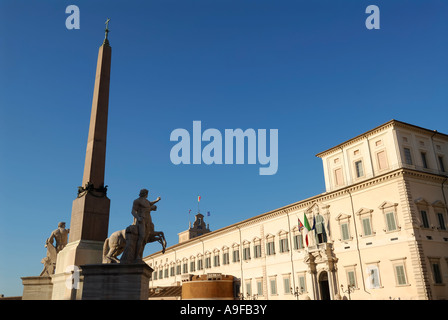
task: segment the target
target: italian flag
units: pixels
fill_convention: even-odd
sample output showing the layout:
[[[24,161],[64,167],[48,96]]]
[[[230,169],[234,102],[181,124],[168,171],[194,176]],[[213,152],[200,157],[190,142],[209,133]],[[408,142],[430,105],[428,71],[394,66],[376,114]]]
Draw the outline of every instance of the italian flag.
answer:
[[[198,196],[198,202],[200,202],[201,198],[201,196]]]
[[[306,213],[304,213],[304,229],[306,245],[308,247],[309,242],[308,239],[308,234],[311,230],[311,228],[309,224],[308,220],[306,216]]]

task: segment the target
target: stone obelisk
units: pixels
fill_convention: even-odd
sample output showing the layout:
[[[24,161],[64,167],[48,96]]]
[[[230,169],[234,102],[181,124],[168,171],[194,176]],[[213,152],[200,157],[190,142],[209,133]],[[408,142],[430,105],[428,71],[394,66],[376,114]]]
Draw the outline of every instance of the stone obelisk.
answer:
[[[55,273],[53,277],[53,290],[52,299],[80,299],[82,294],[82,269],[80,273],[80,265],[102,263],[102,253],[104,241],[107,237],[108,232],[110,201],[106,194],[107,189],[104,185],[108,113],[111,55],[111,49],[108,39],[108,19],[106,23],[105,38],[103,43],[99,48],[91,114],[82,186],[78,188],[78,197],[73,201],[70,227],[69,242],[65,248],[58,254]]]

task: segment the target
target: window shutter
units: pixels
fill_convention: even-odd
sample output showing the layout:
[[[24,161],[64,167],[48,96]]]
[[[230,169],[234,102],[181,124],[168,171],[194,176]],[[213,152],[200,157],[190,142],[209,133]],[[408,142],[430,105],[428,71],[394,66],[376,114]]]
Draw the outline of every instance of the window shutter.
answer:
[[[388,213],[386,213],[387,229],[389,231],[395,230],[396,228],[395,220],[393,211]]]
[[[346,240],[349,239],[348,226],[348,225],[349,224],[345,223],[341,225],[342,236],[342,240]]]
[[[404,269],[403,265],[399,265],[395,267],[397,279],[397,283],[400,285],[405,285],[406,283],[406,279],[404,271]]]
[[[365,237],[366,236],[371,235],[372,233],[371,231],[370,218],[365,218],[362,220],[364,232]]]

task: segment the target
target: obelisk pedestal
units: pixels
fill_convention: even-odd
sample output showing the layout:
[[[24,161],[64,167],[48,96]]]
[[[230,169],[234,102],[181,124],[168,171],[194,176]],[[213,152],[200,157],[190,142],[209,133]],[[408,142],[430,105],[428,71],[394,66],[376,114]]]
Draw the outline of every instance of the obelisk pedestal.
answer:
[[[88,138],[86,152],[84,171],[82,186],[78,188],[78,197],[73,201],[70,227],[69,242],[65,248],[58,253],[55,273],[52,277],[53,283],[52,300],[67,299],[81,299],[82,293],[83,277],[80,266],[86,264],[94,264],[102,262],[103,245],[108,233],[110,201],[107,197],[107,189],[104,185],[107,129],[111,57],[111,48],[107,38],[108,30],[106,26],[106,36],[104,42],[99,48]]]
[[[149,282],[153,269],[145,263],[132,264],[114,263],[109,264],[97,264],[85,265],[81,267],[84,278],[82,300],[147,300],[149,296]]]
[[[100,197],[89,192],[73,201],[70,234],[70,240],[66,247],[58,253],[55,273],[53,276],[53,300],[81,299],[83,288],[83,279],[80,266],[86,264],[96,264],[102,262],[102,257],[104,241],[107,238],[110,200],[105,196]]]

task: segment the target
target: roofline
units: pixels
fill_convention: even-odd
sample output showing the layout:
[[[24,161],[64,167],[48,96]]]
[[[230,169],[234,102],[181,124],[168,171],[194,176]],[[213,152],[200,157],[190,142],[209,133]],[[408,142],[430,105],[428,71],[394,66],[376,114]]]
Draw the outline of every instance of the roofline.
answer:
[[[343,142],[335,146],[328,149],[317,154],[316,153],[316,157],[321,157],[325,155],[327,153],[335,149],[339,149],[343,146],[358,139],[366,136],[380,129],[389,125],[399,125],[425,131],[429,133],[438,134],[448,138],[448,135],[437,131],[438,130],[432,130],[408,123],[394,119],[391,120],[376,127],[361,134]]]

